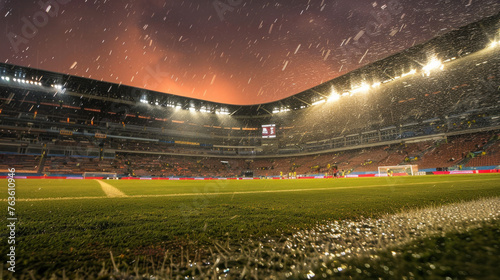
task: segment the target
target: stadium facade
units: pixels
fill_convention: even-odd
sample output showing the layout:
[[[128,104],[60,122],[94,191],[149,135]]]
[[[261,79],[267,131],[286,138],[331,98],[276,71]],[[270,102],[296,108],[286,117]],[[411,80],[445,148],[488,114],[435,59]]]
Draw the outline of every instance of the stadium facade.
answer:
[[[239,165],[237,172],[277,166],[271,162],[280,159],[289,164],[297,158],[329,156],[332,165],[340,163],[332,160],[341,153],[364,151],[384,148],[432,141],[442,143],[472,134],[479,134],[483,150],[471,149],[467,152],[481,152],[498,142],[494,138],[500,128],[500,14],[482,20],[356,70],[298,94],[271,103],[243,106],[210,102],[57,73],[2,63],[0,67],[0,153],[5,157],[25,156],[29,159],[24,169],[39,173],[50,173],[50,161],[69,166],[78,158],[113,161],[119,157],[124,165],[138,156],[149,160],[167,161],[181,165],[184,159],[198,165],[200,160],[222,163],[226,171],[232,163]],[[75,173],[75,168],[53,168],[56,173]],[[312,170],[319,172],[329,168],[308,166]],[[293,167],[286,166],[281,172],[295,171]],[[268,164],[252,165],[252,161],[260,160]],[[424,154],[430,147],[423,147],[417,154]],[[458,166],[459,161],[454,159],[449,165]],[[413,156],[404,154],[405,160]]]

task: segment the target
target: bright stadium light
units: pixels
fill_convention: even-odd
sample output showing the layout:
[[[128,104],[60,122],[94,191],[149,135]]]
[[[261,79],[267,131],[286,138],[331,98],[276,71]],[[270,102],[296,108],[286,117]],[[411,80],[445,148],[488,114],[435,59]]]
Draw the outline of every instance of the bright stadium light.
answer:
[[[369,84],[363,83],[360,87],[356,88],[351,91],[353,94],[361,92],[368,92],[370,88]]]
[[[370,87],[368,84],[363,84],[360,89],[361,91],[365,92],[369,91]]]
[[[291,109],[284,107],[280,107],[282,108],[274,108],[272,112],[274,114],[278,113],[289,112],[290,110]]]
[[[402,77],[409,76],[407,75],[412,75],[416,73],[416,70],[414,69],[413,68],[410,72],[402,74]]]
[[[226,108],[222,108],[216,111],[217,116],[218,115],[228,115],[230,114],[228,109]]]
[[[336,101],[340,99],[340,95],[336,93],[331,94],[328,98],[328,102],[332,102]]]
[[[377,82],[373,84],[372,87],[373,88],[379,87],[381,84],[380,82]]]
[[[149,103],[146,97],[147,96],[142,96],[140,100],[141,103],[148,104]]]
[[[332,102],[336,101],[340,99],[340,95],[336,92],[335,88],[332,86],[329,97],[327,98],[327,102]]]
[[[434,70],[438,69],[443,70],[444,68],[444,66],[440,60],[436,59],[432,59],[427,65],[422,68],[424,69],[422,69],[427,76],[429,76],[431,71]]]
[[[318,105],[326,102],[326,100],[325,99],[321,99],[321,100],[316,101],[311,104],[313,105]]]
[[[498,41],[493,41],[492,43],[491,41],[490,48],[494,48],[498,46],[499,44],[500,46],[500,42]]]

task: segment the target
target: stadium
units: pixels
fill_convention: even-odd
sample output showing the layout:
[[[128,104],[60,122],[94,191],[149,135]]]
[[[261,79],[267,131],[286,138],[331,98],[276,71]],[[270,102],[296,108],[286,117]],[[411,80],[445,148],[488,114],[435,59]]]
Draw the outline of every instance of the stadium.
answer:
[[[17,279],[212,279],[495,279],[499,275],[500,153],[500,18],[498,14],[462,27],[281,100],[255,105],[237,105],[214,102],[0,62],[0,173],[2,185],[14,187],[2,193],[2,203],[13,207],[6,215],[8,221],[15,216],[17,226],[2,234],[2,277]],[[15,266],[15,275],[7,268]]]

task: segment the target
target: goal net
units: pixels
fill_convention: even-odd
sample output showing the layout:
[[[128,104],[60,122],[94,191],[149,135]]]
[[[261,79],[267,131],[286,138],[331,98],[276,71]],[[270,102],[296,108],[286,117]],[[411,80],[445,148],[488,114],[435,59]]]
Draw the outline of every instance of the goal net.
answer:
[[[93,178],[112,179],[117,179],[117,173],[109,172],[85,172],[83,173],[83,177],[84,179]]]
[[[417,175],[418,171],[418,165],[400,165],[396,166],[379,166],[378,169],[378,175],[381,176],[396,176],[409,175],[414,176],[412,175]]]

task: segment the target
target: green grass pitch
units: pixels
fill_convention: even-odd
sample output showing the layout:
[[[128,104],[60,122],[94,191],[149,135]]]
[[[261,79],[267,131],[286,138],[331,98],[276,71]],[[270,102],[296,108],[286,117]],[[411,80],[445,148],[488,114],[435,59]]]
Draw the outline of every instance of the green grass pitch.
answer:
[[[109,198],[96,180],[16,180],[16,214],[18,218],[16,251],[19,269],[25,272],[32,271],[37,275],[48,277],[54,272],[59,275],[63,269],[68,272],[84,268],[91,271],[99,271],[103,262],[109,262],[109,250],[124,260],[131,260],[144,255],[161,255],[166,249],[176,252],[181,248],[201,248],[212,245],[214,240],[240,240],[291,233],[308,228],[326,221],[375,217],[388,213],[397,213],[405,209],[439,205],[482,198],[500,196],[500,175],[463,175],[341,179],[289,180],[239,180],[198,181],[102,180],[124,193],[127,197]],[[5,191],[1,192],[0,199],[7,210],[7,180],[0,180]],[[3,253],[7,251],[7,234],[2,234],[0,242]],[[1,253],[0,260],[5,264],[7,254]]]

